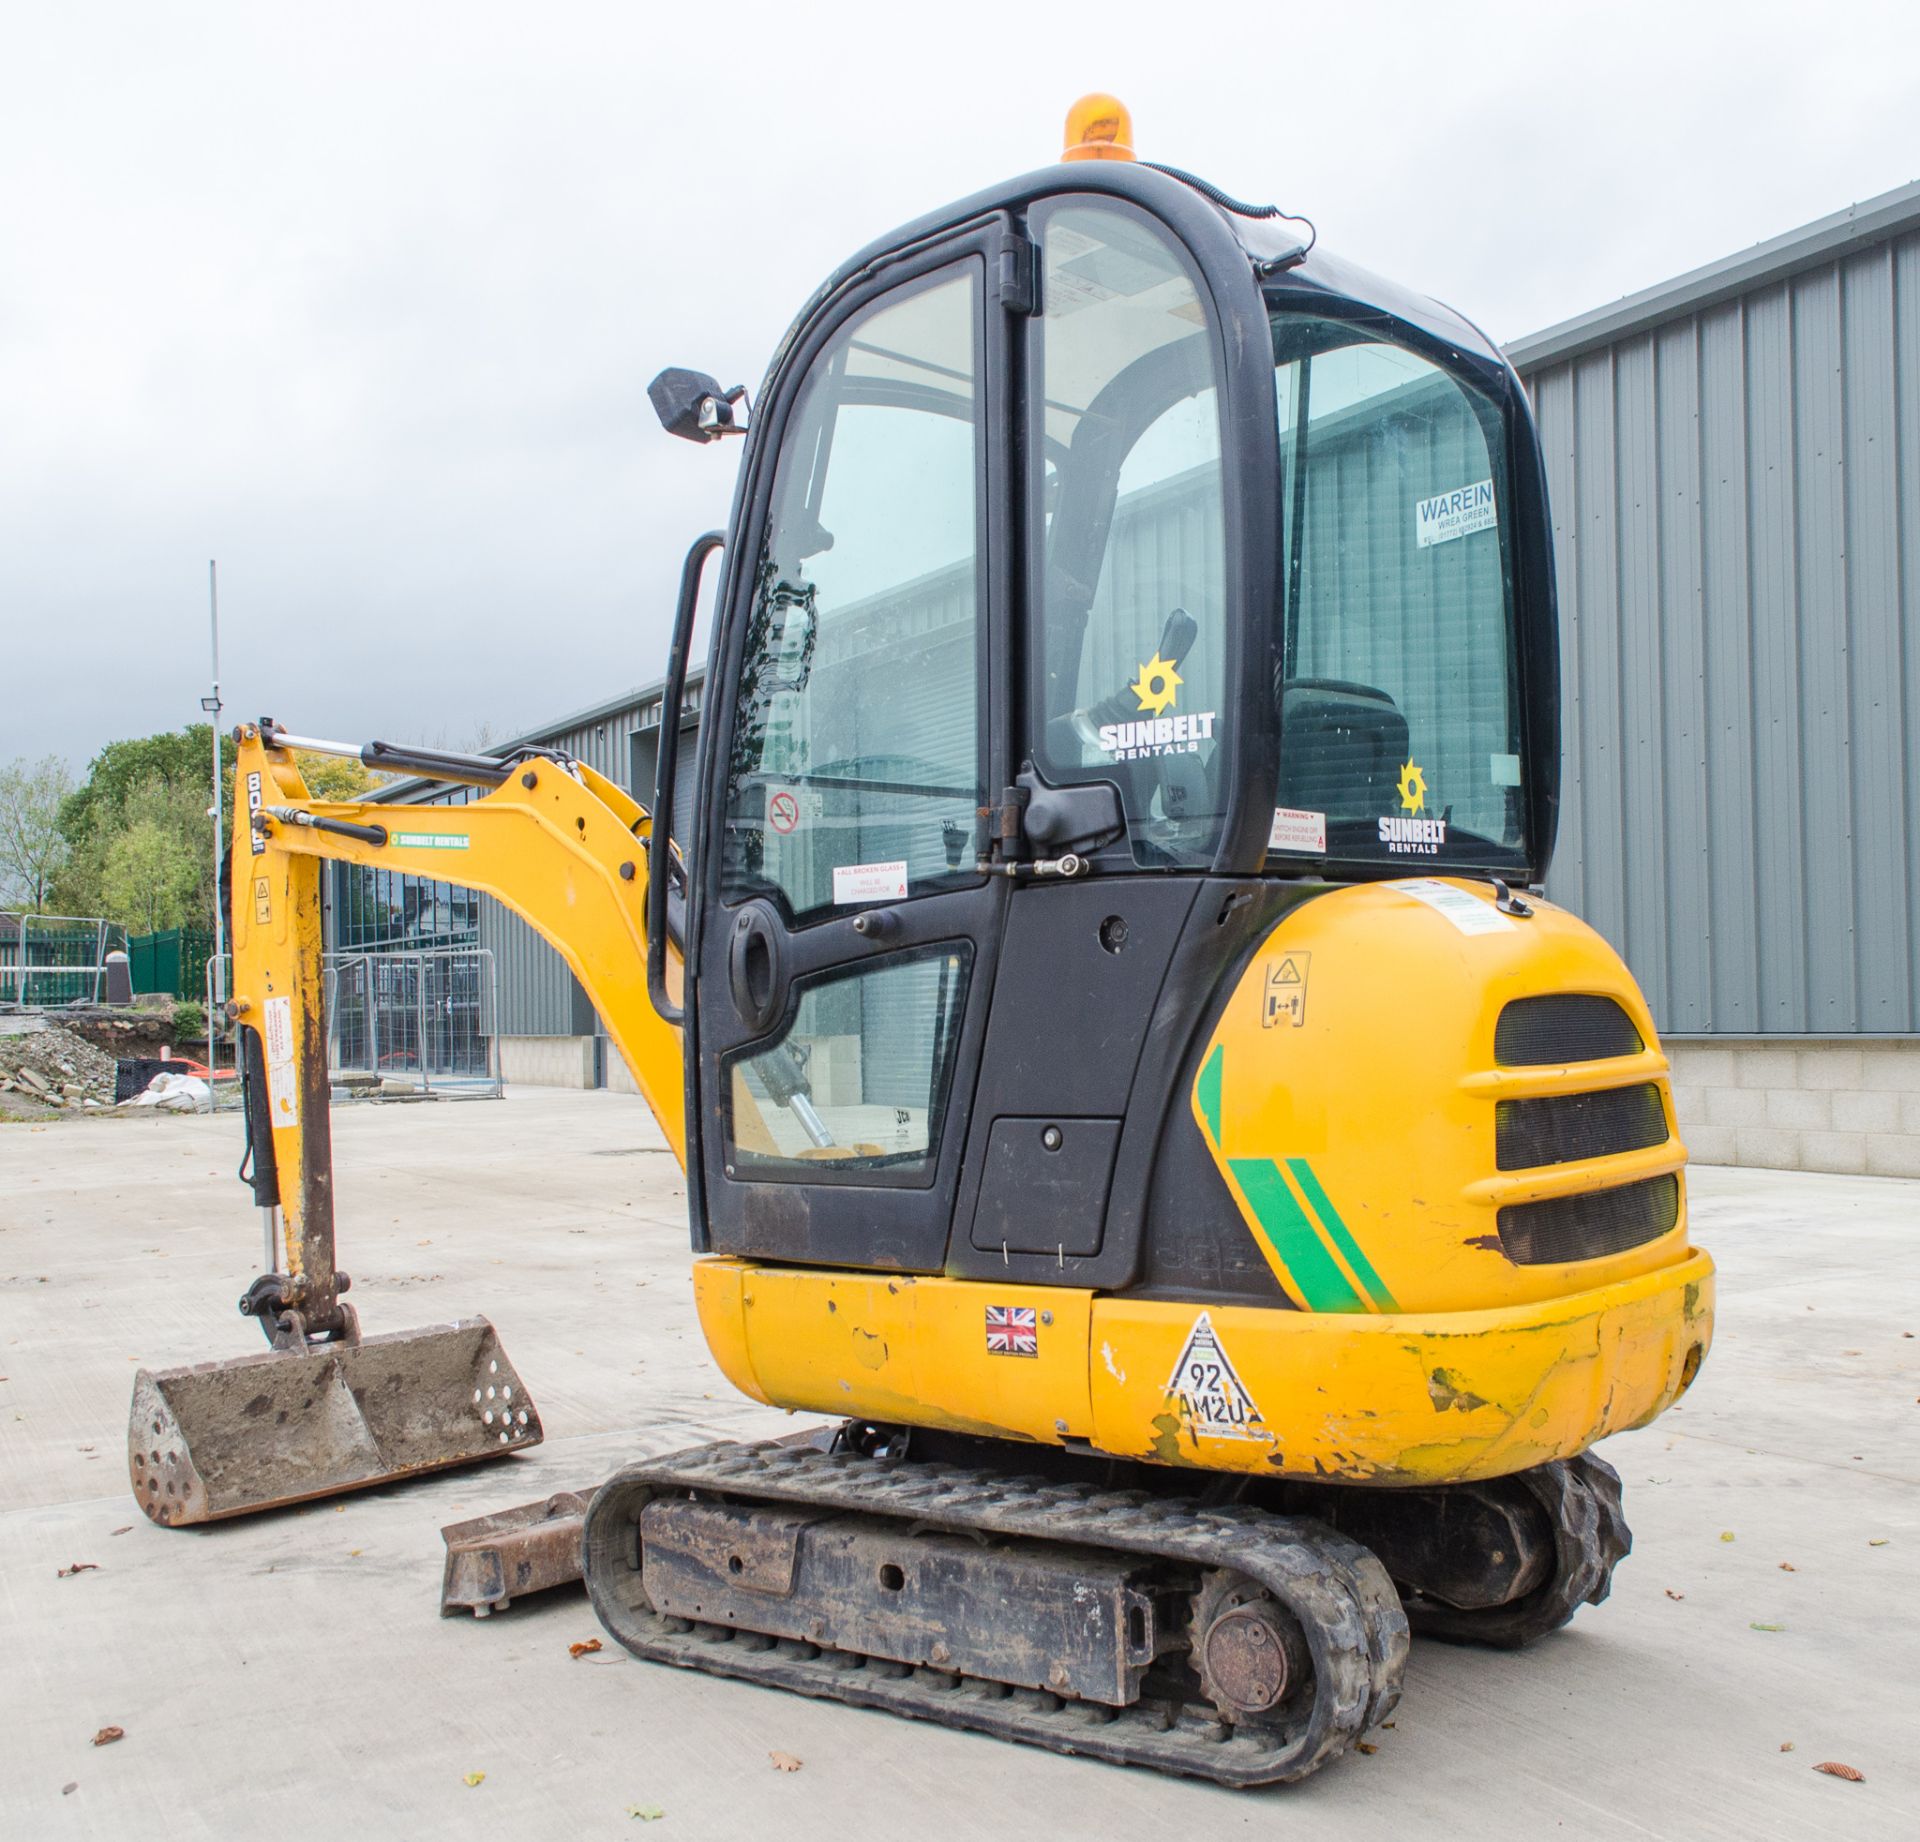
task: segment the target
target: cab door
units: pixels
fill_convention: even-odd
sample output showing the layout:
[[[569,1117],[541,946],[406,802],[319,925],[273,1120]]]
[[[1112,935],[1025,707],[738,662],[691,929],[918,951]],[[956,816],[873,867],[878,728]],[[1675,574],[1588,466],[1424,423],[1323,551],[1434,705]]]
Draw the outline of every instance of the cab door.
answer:
[[[1003,551],[1007,495],[1006,314],[992,292],[1009,227],[999,218],[886,269],[886,286],[845,292],[805,329],[759,410],[759,441],[749,460],[706,710],[691,1067],[699,1108],[701,1220],[710,1250],[776,1260],[936,1272],[948,1238],[1000,936],[1005,883],[977,869],[976,814],[1005,775],[1004,698],[994,689],[1007,623]]]

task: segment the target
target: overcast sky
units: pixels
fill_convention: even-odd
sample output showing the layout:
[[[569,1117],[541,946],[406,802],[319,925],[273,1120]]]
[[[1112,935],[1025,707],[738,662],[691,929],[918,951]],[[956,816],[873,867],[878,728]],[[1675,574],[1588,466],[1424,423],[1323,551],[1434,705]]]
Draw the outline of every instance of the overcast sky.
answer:
[[[661,433],[643,394],[657,368],[683,362],[756,387],[774,342],[818,280],[857,245],[928,208],[1055,158],[1065,106],[1085,89],[1112,88],[1132,106],[1141,152],[1316,217],[1324,246],[1456,304],[1503,340],[1537,329],[1920,176],[1920,20],[1911,1],[1810,4],[1246,4],[718,4],[187,4],[0,1],[0,759],[55,751],[79,768],[104,741],[193,721],[206,679],[206,560],[220,559],[226,721],[268,712],[307,734],[465,741],[483,724],[500,737],[659,675],[680,555],[696,530],[724,521],[739,448],[698,449]]]

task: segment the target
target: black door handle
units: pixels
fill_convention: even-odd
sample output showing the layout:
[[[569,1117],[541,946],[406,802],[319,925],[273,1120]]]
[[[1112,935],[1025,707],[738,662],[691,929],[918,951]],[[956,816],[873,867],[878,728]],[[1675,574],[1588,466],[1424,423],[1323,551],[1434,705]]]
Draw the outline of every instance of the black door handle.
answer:
[[[742,910],[736,919],[728,947],[729,985],[735,1008],[742,1021],[756,1034],[767,1030],[784,1008],[785,990],[783,935],[776,916],[765,904],[755,903]]]

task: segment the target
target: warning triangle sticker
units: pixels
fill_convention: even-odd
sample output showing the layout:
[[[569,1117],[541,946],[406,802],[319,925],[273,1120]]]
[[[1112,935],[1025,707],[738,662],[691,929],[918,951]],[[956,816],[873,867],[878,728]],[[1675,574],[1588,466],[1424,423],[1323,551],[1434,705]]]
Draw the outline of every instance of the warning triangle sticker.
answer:
[[[1290,956],[1282,961],[1275,974],[1273,982],[1277,984],[1297,984],[1301,982],[1301,973],[1294,959]]]
[[[1182,1420],[1192,1434],[1212,1437],[1272,1440],[1253,1398],[1228,1357],[1207,1313],[1202,1312],[1192,1327],[1167,1385],[1168,1396],[1176,1402]]]

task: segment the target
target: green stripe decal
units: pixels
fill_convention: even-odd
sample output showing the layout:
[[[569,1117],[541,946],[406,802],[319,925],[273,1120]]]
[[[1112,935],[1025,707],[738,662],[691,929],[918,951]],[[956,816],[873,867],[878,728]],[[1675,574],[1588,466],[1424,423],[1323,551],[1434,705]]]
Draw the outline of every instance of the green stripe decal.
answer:
[[[1260,1226],[1297,1287],[1309,1311],[1356,1313],[1367,1308],[1329,1253],[1274,1160],[1249,1158],[1229,1160],[1231,1172]]]
[[[1306,1159],[1292,1158],[1286,1161],[1308,1204],[1378,1310],[1390,1313],[1397,1311],[1396,1302],[1340,1217]]]
[[[1217,1045],[1203,1066],[1196,1083],[1196,1099],[1215,1145],[1219,1145],[1223,1079],[1224,1045]]]

